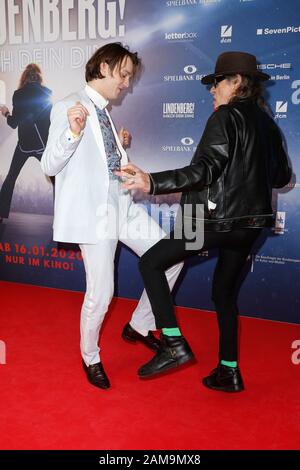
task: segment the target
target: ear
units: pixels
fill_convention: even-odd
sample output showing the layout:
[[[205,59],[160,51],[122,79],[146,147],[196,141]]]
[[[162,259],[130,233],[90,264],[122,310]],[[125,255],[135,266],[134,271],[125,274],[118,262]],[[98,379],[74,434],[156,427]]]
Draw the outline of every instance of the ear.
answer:
[[[234,76],[234,80],[233,82],[236,88],[238,88],[241,84],[242,80],[242,76],[240,74],[236,74],[235,78]]]
[[[109,74],[109,65],[105,62],[101,62],[100,65],[100,72],[103,77],[107,77]]]

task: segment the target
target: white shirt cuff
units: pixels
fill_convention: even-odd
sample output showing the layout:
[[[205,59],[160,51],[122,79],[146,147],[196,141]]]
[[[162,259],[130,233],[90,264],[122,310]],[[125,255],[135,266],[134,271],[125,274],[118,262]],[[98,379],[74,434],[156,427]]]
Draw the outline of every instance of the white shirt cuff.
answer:
[[[84,131],[82,130],[80,134],[77,136],[75,136],[69,128],[65,131],[65,136],[69,143],[73,143],[77,141],[81,138]]]

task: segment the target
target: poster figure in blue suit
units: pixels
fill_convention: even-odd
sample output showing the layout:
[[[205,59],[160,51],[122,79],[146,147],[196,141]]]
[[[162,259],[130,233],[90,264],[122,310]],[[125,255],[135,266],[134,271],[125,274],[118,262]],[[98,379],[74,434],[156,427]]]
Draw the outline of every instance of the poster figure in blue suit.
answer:
[[[2,185],[0,193],[0,222],[9,217],[10,209],[15,183],[26,161],[31,157],[35,157],[40,161],[41,157],[46,146],[50,124],[51,100],[52,91],[42,84],[43,81],[41,69],[37,64],[32,63],[26,67],[21,76],[19,87],[14,93],[13,98],[13,109],[11,114],[6,105],[0,106],[0,110],[2,114],[7,120],[7,124],[14,129],[18,127],[18,141],[8,173]]]

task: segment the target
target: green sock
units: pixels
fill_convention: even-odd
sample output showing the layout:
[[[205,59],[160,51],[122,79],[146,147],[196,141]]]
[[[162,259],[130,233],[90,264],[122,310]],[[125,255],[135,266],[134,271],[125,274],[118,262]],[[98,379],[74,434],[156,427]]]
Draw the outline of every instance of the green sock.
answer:
[[[177,327],[175,328],[163,328],[162,331],[164,335],[169,336],[182,336],[182,335],[179,328]]]
[[[237,366],[237,361],[228,361],[222,360],[219,362],[223,365],[228,366],[226,367],[236,368]]]

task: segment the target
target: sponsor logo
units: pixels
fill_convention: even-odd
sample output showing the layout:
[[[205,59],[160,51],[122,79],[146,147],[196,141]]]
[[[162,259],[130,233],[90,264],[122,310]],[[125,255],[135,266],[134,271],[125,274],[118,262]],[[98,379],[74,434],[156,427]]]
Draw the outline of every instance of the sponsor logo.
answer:
[[[163,103],[163,118],[194,118],[195,104],[194,102],[184,102],[180,103]]]
[[[167,75],[167,74],[163,76],[163,81],[166,82],[177,82],[196,81],[200,81],[204,75],[205,74],[199,74],[198,71],[197,67],[194,65],[187,65],[181,70],[185,73],[181,73],[174,75]]]
[[[188,65],[184,67],[184,72],[189,75],[192,74],[196,73],[197,71],[197,67],[194,65]]]
[[[264,70],[268,71],[278,69],[290,69],[292,68],[292,64],[290,63],[281,63],[277,64],[275,63],[271,63],[269,64],[258,64],[257,67],[259,69],[264,71]]]
[[[219,3],[222,1],[220,0],[167,0],[166,2],[166,6],[169,7],[177,7],[186,6],[186,7],[199,5],[204,4],[212,4]],[[249,1],[251,0],[247,0]]]
[[[278,80],[276,81],[283,80],[288,80],[290,79],[290,75],[285,74],[281,75],[278,74],[274,75],[270,75],[272,81],[273,80]]]
[[[182,33],[173,32],[169,33],[165,33],[165,39],[169,41],[192,41],[198,38],[198,33],[196,32],[184,32]]]
[[[186,137],[181,138],[177,145],[163,145],[162,147],[162,151],[164,152],[168,152],[175,153],[173,152],[180,153],[194,153],[196,149],[195,143],[193,138],[189,136],[184,136]]]
[[[221,28],[221,38],[220,42],[223,43],[231,43],[232,39],[232,26],[230,25],[222,25]]]
[[[257,67],[260,71],[266,72],[270,74],[271,80],[288,80],[290,79],[290,75],[286,73],[281,74],[276,72],[285,72],[292,69],[292,64],[290,63],[271,63],[269,64],[258,64]]]
[[[283,119],[287,118],[288,102],[286,101],[276,101],[275,112],[276,112],[275,117],[275,119]]]
[[[287,101],[276,101],[276,112],[277,112],[281,113],[279,112],[286,113],[287,111],[288,105]]]
[[[276,219],[275,223],[274,232],[277,234],[284,234],[285,230],[285,224],[286,216],[286,212],[282,211],[277,211],[276,215]]]
[[[185,137],[181,139],[181,143],[184,145],[189,146],[193,144],[194,142],[194,140],[190,137]]]
[[[299,33],[300,31],[300,26],[285,26],[287,27],[279,28],[258,28],[256,32],[257,35],[277,35],[293,33]]]

